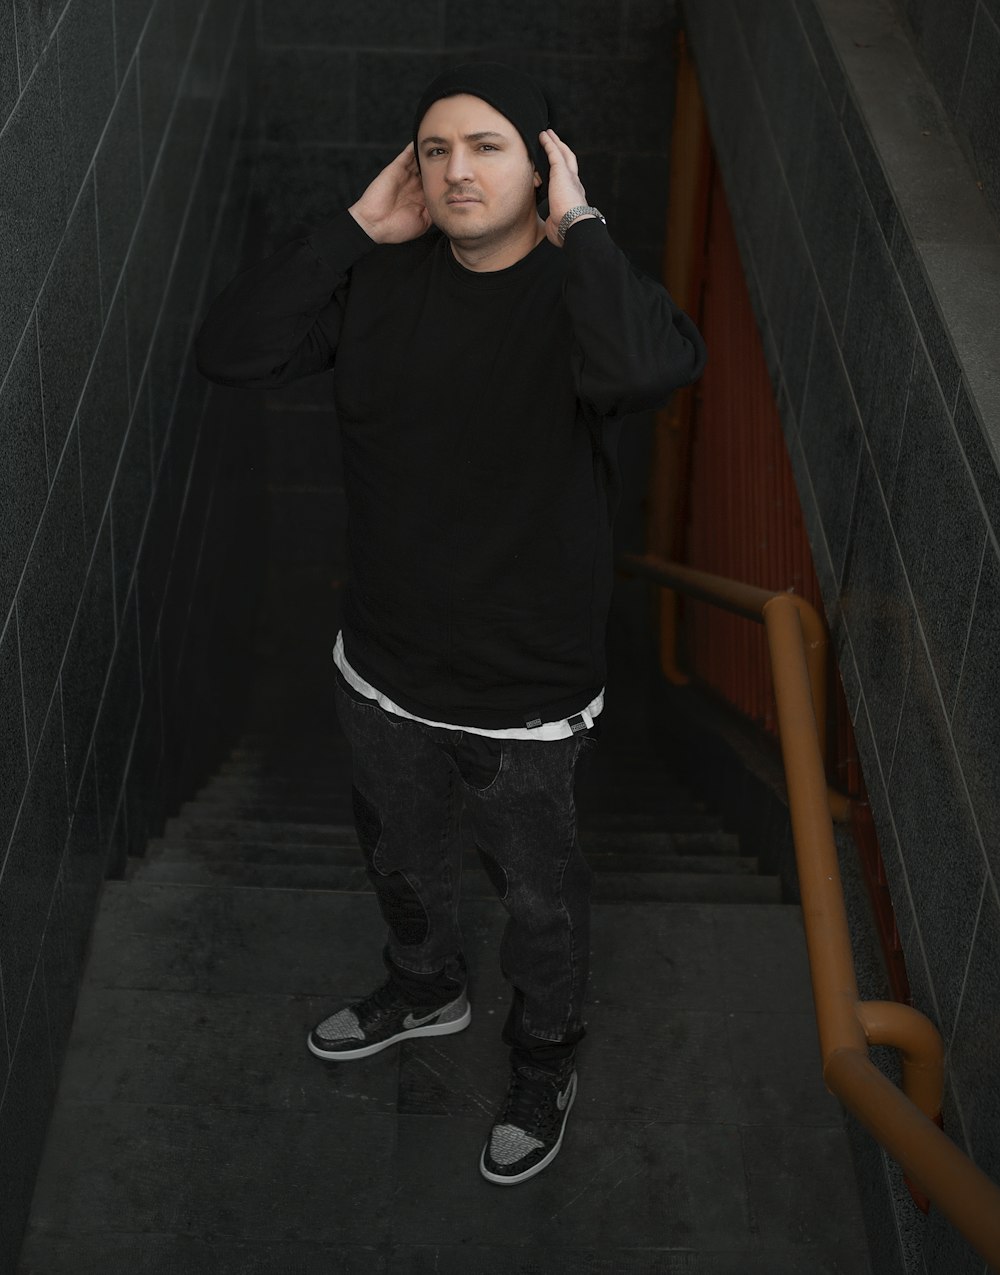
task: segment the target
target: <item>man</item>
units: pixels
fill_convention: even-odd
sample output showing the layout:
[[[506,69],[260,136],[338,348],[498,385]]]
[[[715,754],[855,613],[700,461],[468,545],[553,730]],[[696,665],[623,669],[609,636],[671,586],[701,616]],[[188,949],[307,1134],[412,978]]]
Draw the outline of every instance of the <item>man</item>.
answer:
[[[388,930],[385,984],[362,1001],[338,1007],[308,1035],[309,1050],[328,1061],[366,1057],[404,1039],[458,1032],[471,1021],[457,912],[461,852],[456,833],[463,806],[483,863],[509,914],[499,956],[514,995],[502,1036],[511,1051],[511,1083],[480,1157],[482,1175],[504,1186],[531,1178],[555,1158],[576,1092],[574,1050],[584,1033],[581,1012],[587,976],[590,873],[576,836],[572,777],[603,705],[605,628],[611,588],[611,525],[617,499],[616,438],[621,416],[663,404],[674,388],[698,377],[705,357],[700,336],[659,285],[633,272],[586,196],[573,152],[550,126],[549,101],[529,77],[497,64],[474,64],[447,71],[430,85],[416,109],[414,138],[347,211],[237,278],[214,303],[198,338],[199,367],[225,385],[274,386],[335,366],[334,389],[344,457],[350,583],[335,651],[340,719],[352,751],[357,834]]]

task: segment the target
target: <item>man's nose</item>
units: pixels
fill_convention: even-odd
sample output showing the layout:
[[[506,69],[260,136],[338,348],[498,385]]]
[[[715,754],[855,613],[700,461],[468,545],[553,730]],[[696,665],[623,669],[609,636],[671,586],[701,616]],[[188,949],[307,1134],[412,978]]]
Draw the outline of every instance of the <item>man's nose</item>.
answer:
[[[470,153],[465,146],[454,147],[450,154],[445,174],[447,181],[452,184],[458,184],[472,179],[472,167]]]

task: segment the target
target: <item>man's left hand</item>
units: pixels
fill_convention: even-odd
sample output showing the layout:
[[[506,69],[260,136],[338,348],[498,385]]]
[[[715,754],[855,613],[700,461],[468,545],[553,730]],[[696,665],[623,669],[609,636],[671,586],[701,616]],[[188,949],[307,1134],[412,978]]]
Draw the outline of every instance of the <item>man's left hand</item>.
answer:
[[[540,132],[540,139],[549,161],[550,169],[548,184],[548,196],[549,214],[545,224],[546,235],[555,246],[562,247],[563,243],[558,234],[558,226],[563,216],[572,208],[588,204],[585,188],[580,180],[576,155],[552,128]]]

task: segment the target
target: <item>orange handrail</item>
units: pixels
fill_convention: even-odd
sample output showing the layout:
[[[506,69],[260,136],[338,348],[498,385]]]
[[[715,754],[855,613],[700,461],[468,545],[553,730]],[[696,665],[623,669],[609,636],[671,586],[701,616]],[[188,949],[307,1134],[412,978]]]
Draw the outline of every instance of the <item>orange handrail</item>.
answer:
[[[763,623],[763,607],[774,597],[787,596],[799,613],[804,637],[809,681],[822,758],[825,764],[828,640],[825,625],[813,606],[797,594],[782,594],[715,575],[675,562],[667,563],[653,555],[631,555],[622,560],[626,570],[655,580],[663,586],[664,591],[672,589],[674,580],[678,591],[759,623]],[[838,822],[849,822],[851,814],[850,798],[831,787],[828,791],[828,803],[832,817]],[[669,666],[676,668],[675,635],[672,627],[661,642],[661,654],[665,646],[669,651]]]
[[[860,1001],[834,837],[819,729],[821,700],[815,697],[816,675],[813,664],[818,646],[810,637],[811,622],[798,597],[748,586],[650,556],[628,555],[619,560],[624,572],[690,595],[764,624],[767,633],[824,1078],[828,1087],[902,1167],[909,1178],[992,1266],[1000,1270],[1000,1187],[984,1174],[939,1127],[944,1078],[944,1044],[935,1026],[917,1010],[902,1004]],[[877,1069],[868,1056],[868,1045],[891,1045],[903,1053],[902,1091]]]

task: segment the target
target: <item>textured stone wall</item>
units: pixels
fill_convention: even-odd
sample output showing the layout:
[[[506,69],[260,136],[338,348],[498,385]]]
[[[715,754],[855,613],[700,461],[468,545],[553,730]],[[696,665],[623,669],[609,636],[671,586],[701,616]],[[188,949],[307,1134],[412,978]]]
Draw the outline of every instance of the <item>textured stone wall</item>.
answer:
[[[1000,1105],[994,1080],[1000,1063],[996,978],[1000,948],[1000,803],[996,779],[1000,740],[1000,699],[993,652],[1000,613],[1000,402],[995,375],[1000,299],[1000,246],[992,220],[951,128],[892,9],[853,0],[690,0],[685,9],[699,75],[795,472],[887,867],[915,1002],[940,1028],[948,1050],[947,1129],[995,1179],[1000,1180]],[[864,1134],[858,1141],[869,1211],[873,1259],[878,1271],[982,1272],[982,1262],[934,1212],[924,1225]],[[970,4],[921,7],[925,54],[940,12],[967,9],[982,36],[995,6]],[[994,73],[992,107],[978,123],[983,154],[998,142]],[[975,89],[977,45],[966,38],[965,94]]]
[[[240,526],[245,462],[229,443],[229,421],[189,365],[187,350],[199,295],[232,272],[248,199],[249,171],[239,160],[253,35],[246,4],[232,0],[0,0],[0,555],[0,1072],[0,1268],[12,1271],[72,1014],[100,881],[143,844],[218,734],[217,649],[228,619],[216,604],[231,528]]]

